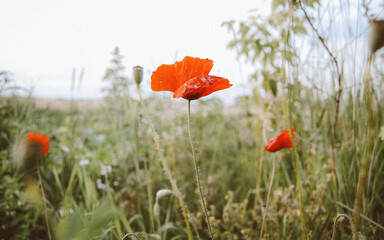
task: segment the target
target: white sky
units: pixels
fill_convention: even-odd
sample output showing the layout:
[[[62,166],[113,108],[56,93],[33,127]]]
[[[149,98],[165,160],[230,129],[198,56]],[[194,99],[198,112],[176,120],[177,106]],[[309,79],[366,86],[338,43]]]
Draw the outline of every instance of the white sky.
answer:
[[[211,74],[226,77],[237,86],[250,72],[245,69],[241,77],[235,51],[225,48],[233,36],[221,23],[232,19],[239,20],[246,19],[251,9],[258,9],[262,12],[269,12],[271,2],[263,0],[118,0],[111,1],[95,0],[76,1],[72,0],[0,0],[0,70],[8,70],[14,73],[18,85],[34,89],[34,96],[51,97],[70,97],[71,76],[73,68],[77,68],[77,74],[83,66],[85,73],[81,91],[74,96],[81,98],[101,97],[102,77],[112,57],[111,53],[115,46],[119,46],[129,77],[133,66],[142,65],[146,72],[145,90],[149,92],[150,71],[155,70],[159,65],[180,60],[187,55],[215,60]]]

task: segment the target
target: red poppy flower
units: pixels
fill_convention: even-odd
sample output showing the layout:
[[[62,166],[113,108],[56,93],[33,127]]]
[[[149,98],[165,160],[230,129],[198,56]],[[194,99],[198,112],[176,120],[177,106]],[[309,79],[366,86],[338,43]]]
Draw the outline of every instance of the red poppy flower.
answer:
[[[36,143],[40,145],[42,150],[41,153],[42,155],[46,155],[48,153],[49,147],[49,138],[42,134],[36,134],[32,132],[29,132],[28,135],[28,143]]]
[[[284,130],[277,136],[276,136],[269,141],[268,142],[265,147],[266,150],[270,152],[275,152],[280,150],[284,148],[290,148],[292,147],[292,143],[290,134],[288,130]],[[293,140],[295,137],[294,132],[294,128],[291,129]]]
[[[178,98],[182,97],[188,100],[194,100],[204,96],[206,96],[214,92],[228,88],[232,86],[227,79],[220,77],[208,75],[213,65],[213,61],[209,59],[203,59],[186,56],[183,60],[170,65],[164,64],[160,66],[152,73],[151,80],[151,87],[153,91],[170,91],[174,93],[173,98]]]

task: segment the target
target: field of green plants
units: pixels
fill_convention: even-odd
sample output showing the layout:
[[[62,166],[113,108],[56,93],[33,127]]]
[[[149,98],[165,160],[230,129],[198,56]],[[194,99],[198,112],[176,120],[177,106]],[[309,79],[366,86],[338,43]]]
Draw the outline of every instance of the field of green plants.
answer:
[[[348,38],[333,38],[333,23],[329,18],[329,28],[318,28],[324,12],[348,20],[349,11],[337,6],[325,6],[317,1],[273,1],[273,12],[267,17],[252,16],[240,22],[228,21],[222,25],[235,35],[228,47],[254,67],[254,73],[246,84],[253,94],[239,97],[231,106],[224,105],[219,98],[203,98],[191,101],[191,128],[193,147],[190,142],[188,131],[188,101],[184,99],[173,99],[171,94],[151,93],[149,97],[141,98],[140,76],[126,74],[132,67],[123,65],[119,51],[115,49],[110,66],[106,71],[104,79],[108,86],[105,90],[106,97],[99,106],[78,107],[75,99],[66,109],[36,107],[33,97],[18,97],[21,90],[13,84],[11,72],[0,72],[0,239],[119,239],[384,239],[384,53],[383,49],[384,21],[371,21],[362,38],[355,32]],[[50,138],[49,153],[24,169],[20,169],[20,140],[30,132],[41,133]],[[265,150],[265,144],[283,130],[292,128],[296,129],[292,148],[285,148],[273,153]],[[200,200],[195,170],[197,170],[208,213],[208,224]],[[369,1],[363,1],[359,21],[371,19]],[[196,151],[198,169],[194,168],[192,150]],[[360,23],[351,21],[347,27],[354,29]],[[302,49],[303,43],[311,47]],[[224,90],[231,95],[231,88]]]

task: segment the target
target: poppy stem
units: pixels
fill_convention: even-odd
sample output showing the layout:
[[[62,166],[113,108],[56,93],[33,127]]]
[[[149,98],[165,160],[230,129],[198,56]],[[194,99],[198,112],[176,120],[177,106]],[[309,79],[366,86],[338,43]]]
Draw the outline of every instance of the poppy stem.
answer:
[[[195,173],[196,177],[197,185],[201,202],[204,212],[206,220],[208,227],[209,234],[211,239],[214,239],[214,236],[211,224],[209,218],[209,216],[204,197],[200,180],[199,170],[196,157],[195,150],[192,138],[191,132],[190,121],[191,123],[190,116],[190,106],[191,100],[188,100],[188,130],[189,138],[192,150],[193,160]]]
[[[42,183],[42,179],[41,176],[39,168],[38,170],[37,168],[39,183],[41,187],[41,190],[43,199],[41,200],[43,200],[44,208],[44,215],[47,227],[48,234],[49,240],[53,239],[52,238],[50,231],[50,228],[48,218],[47,211],[46,200],[44,191]]]
[[[258,164],[258,171],[256,185],[256,189],[257,191],[255,195],[254,206],[254,211],[256,214],[257,204],[260,197],[260,192],[258,191],[260,188],[262,174],[263,162],[264,149],[264,145],[262,145],[259,159]]]
[[[276,162],[275,157],[275,153],[273,154],[272,173],[268,190],[267,199],[265,209],[263,216],[261,228],[260,233],[260,239],[262,239],[263,235],[263,231],[265,220],[267,214],[268,208],[270,197],[270,193],[272,188],[275,172],[275,168]]]
[[[159,138],[153,123],[150,117],[149,112],[142,98],[141,93],[139,90],[139,95],[140,101],[144,109],[146,119],[148,120],[153,137],[159,156],[161,162],[165,173],[171,184],[172,188],[173,191],[179,202],[180,207],[181,207],[185,222],[188,238],[188,240],[192,240],[193,238],[190,225],[189,214],[188,209],[183,199],[182,193],[179,191],[176,180],[174,179],[166,161],[165,160],[164,155],[161,149]],[[197,232],[196,230],[196,234],[198,234]]]

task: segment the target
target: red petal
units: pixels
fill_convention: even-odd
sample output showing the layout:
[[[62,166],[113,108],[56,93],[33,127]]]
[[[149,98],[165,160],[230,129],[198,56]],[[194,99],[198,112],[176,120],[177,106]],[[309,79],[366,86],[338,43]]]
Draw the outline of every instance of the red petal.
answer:
[[[204,75],[208,75],[213,66],[213,61],[209,59],[203,59],[186,56],[181,62],[177,62],[175,65],[177,75],[179,80],[180,86],[184,83],[196,77],[199,77]]]
[[[49,147],[49,138],[42,134],[36,134],[32,132],[31,132],[29,133],[28,134],[28,143],[32,143],[31,142],[40,144],[42,148],[42,155],[46,155],[48,153]]]
[[[291,148],[292,146],[291,136],[290,135],[288,130],[283,130],[280,135],[276,136],[269,141],[268,142],[265,147],[266,150],[270,152],[275,152],[280,150],[284,148]],[[292,138],[295,138],[294,132],[294,128],[291,129],[292,133]]]
[[[209,74],[210,71],[213,66],[213,61],[209,59],[203,59],[186,56],[183,61],[179,61],[174,64],[170,65],[165,64],[158,67],[156,71],[154,71],[151,77],[151,87],[153,91],[169,91],[174,92],[184,83],[194,78]]]
[[[204,96],[206,96],[216,91],[222,90],[228,88],[232,86],[227,79],[220,77],[209,75],[204,75],[206,76],[196,77],[186,82],[178,88],[175,92],[173,96],[174,98],[178,98],[182,97],[188,100],[194,100]]]
[[[169,91],[173,92],[177,89],[178,85],[178,82],[174,65],[168,65],[164,64],[160,66],[159,66],[156,71],[154,71],[151,77],[151,87],[153,91]]]

